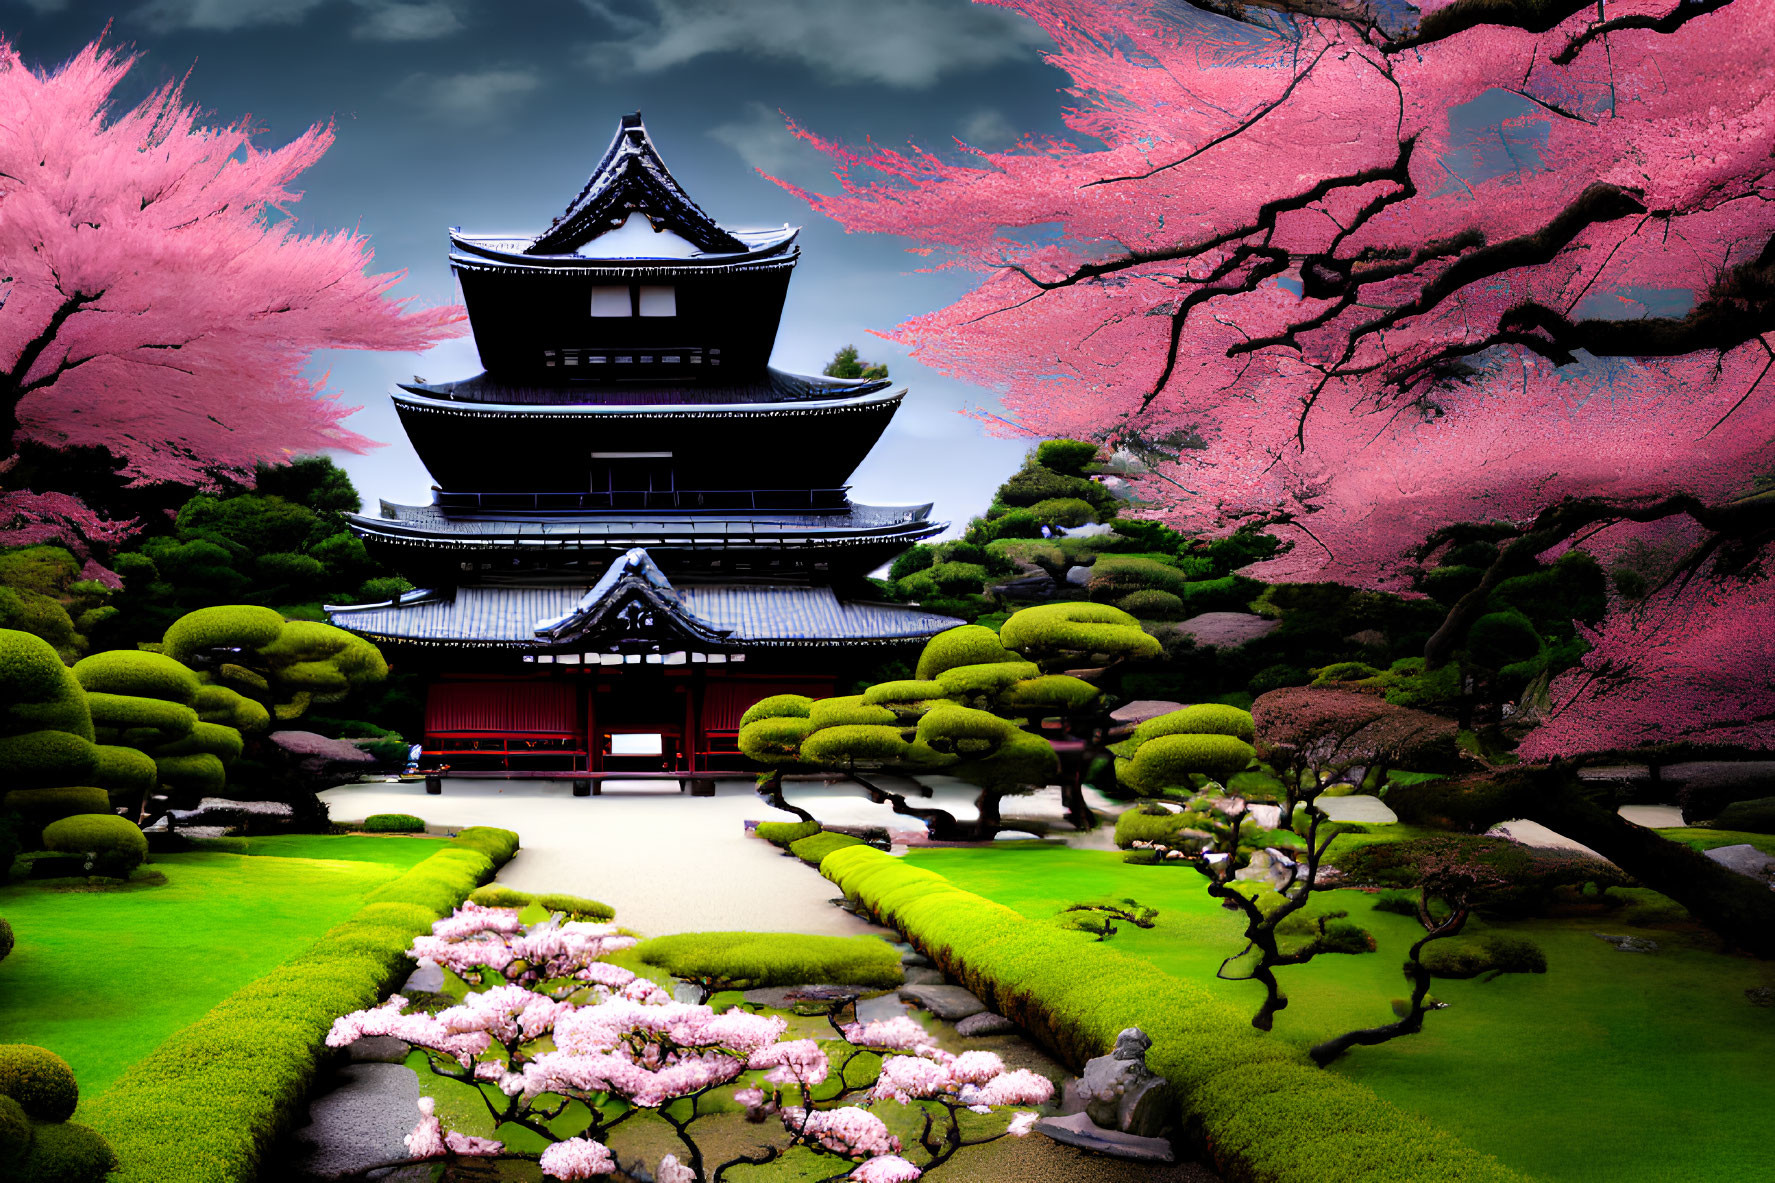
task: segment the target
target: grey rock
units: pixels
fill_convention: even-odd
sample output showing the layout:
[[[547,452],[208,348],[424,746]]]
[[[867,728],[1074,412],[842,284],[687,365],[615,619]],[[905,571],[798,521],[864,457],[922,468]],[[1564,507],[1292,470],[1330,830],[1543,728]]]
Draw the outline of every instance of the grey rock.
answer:
[[[916,966],[905,969],[904,974],[904,981],[906,985],[916,986],[929,985],[942,985],[946,980],[941,971],[933,967],[922,967]]]
[[[1747,988],[1744,992],[1748,1002],[1754,1006],[1766,1008],[1775,1007],[1775,987],[1760,986]]]
[[[1633,953],[1645,953],[1656,952],[1659,947],[1657,942],[1651,939],[1626,935],[1598,933],[1592,933],[1598,938],[1616,947],[1619,951]]]
[[[1392,824],[1398,821],[1397,814],[1378,797],[1365,794],[1354,794],[1340,797],[1320,797],[1315,804],[1333,821],[1372,824]]]
[[[1137,724],[1183,709],[1183,704],[1164,700],[1136,700],[1125,704],[1111,712],[1110,719],[1117,724]]]
[[[929,1011],[938,1018],[953,1022],[986,1011],[987,1007],[974,995],[962,986],[932,984],[928,985],[905,985],[898,990],[899,996]]]
[[[348,1045],[346,1050],[350,1061],[356,1063],[379,1063],[402,1064],[411,1050],[409,1044],[393,1036],[365,1036]]]
[[[428,958],[421,958],[417,963],[417,967],[402,986],[401,994],[427,993],[440,993],[444,991],[445,985],[444,970],[435,962]]]
[[[927,956],[912,949],[909,949],[901,954],[901,963],[904,968],[930,967],[934,964]]]
[[[1015,1023],[1003,1016],[987,1011],[964,1018],[956,1024],[957,1034],[965,1038],[977,1038],[1014,1032],[1018,1029]]]
[[[1739,844],[1714,848],[1705,852],[1706,857],[1733,871],[1748,877],[1768,882],[1775,871],[1775,858],[1763,852],[1752,844]]]
[[[1092,574],[1090,567],[1076,565],[1068,568],[1065,574],[1066,583],[1076,586],[1086,586],[1090,581]]]
[[[1123,1029],[1111,1054],[1089,1060],[1080,1078],[1067,1084],[1063,1099],[1063,1112],[1077,1114],[1107,1130],[1149,1139],[1157,1138],[1168,1125],[1165,1102],[1165,1081],[1145,1064],[1145,1055],[1152,1042],[1139,1028]]]
[[[310,1124],[295,1134],[295,1159],[306,1174],[323,1178],[336,1178],[353,1174],[376,1164],[407,1157],[403,1140],[419,1120],[419,1082],[415,1071],[402,1065],[382,1063],[350,1063],[339,1074],[337,1087],[315,1099],[310,1106]]]
[[[1023,599],[1049,598],[1059,589],[1056,581],[1048,574],[1035,574],[1003,582],[993,584],[989,590],[1002,598]]]
[[[908,1016],[911,1007],[895,993],[889,992],[871,998],[861,999],[856,1003],[855,1012],[857,1021],[863,1023],[891,1020],[895,1018]]]
[[[1059,1142],[1113,1157],[1135,1161],[1168,1164],[1176,1160],[1169,1140],[1161,1138],[1141,1136],[1095,1126],[1085,1112],[1062,1117],[1041,1119],[1035,1123],[1034,1129]]]
[[[1017,830],[1001,830],[994,837],[994,841],[1042,841],[1042,836],[1029,831]]]
[[[743,996],[748,1003],[789,1011],[799,1014],[825,1014],[830,1012],[834,1005],[855,998],[867,989],[852,985],[824,984],[799,985],[758,988],[746,991]]]
[[[1280,626],[1280,622],[1250,613],[1230,612],[1209,612],[1187,619],[1177,625],[1177,632],[1192,636],[1199,646],[1221,648],[1236,648],[1266,636]]]

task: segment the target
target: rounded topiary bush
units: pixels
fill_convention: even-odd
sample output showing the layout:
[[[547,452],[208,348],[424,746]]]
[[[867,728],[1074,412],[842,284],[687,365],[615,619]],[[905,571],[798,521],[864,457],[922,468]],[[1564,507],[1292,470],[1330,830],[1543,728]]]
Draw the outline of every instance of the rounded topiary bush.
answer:
[[[811,719],[786,716],[758,718],[744,725],[739,733],[737,742],[741,752],[749,758],[762,763],[781,763],[795,760],[804,739],[816,730],[816,725]]]
[[[1046,524],[1068,528],[1081,526],[1097,521],[1095,509],[1089,502],[1075,498],[1055,498],[1042,501],[1028,507],[1027,512]]]
[[[740,724],[742,728],[756,721],[769,718],[807,718],[813,700],[807,696],[796,694],[780,694],[763,698],[750,706],[741,717]]]
[[[910,745],[893,726],[845,725],[820,730],[806,737],[801,744],[801,757],[804,762],[842,766],[853,761],[868,763],[899,763],[910,757]]]
[[[98,747],[88,739],[63,730],[39,730],[0,739],[0,769],[4,769],[8,786],[14,788],[36,788],[91,782],[98,763]]]
[[[549,893],[536,896],[535,903],[552,912],[564,913],[570,920],[608,921],[615,918],[615,909],[609,905],[589,898],[560,893]]]
[[[1210,734],[1176,734],[1161,736],[1141,744],[1132,759],[1118,759],[1116,767],[1117,776],[1124,784],[1142,794],[1153,795],[1172,787],[1188,787],[1190,774],[1199,774],[1223,783],[1251,761],[1255,753],[1251,745],[1233,736]]]
[[[989,663],[1022,661],[1017,655],[1008,651],[997,633],[983,625],[962,625],[937,634],[927,642],[917,665],[916,678],[922,681],[931,680],[950,668]]]
[[[363,822],[362,829],[367,832],[376,833],[415,833],[425,831],[426,824],[423,820],[413,815],[394,813],[369,815]]]
[[[181,662],[165,654],[134,650],[113,650],[90,655],[73,666],[74,676],[88,693],[156,699],[192,707],[197,700],[201,684],[196,674]],[[116,724],[126,726],[140,724]]]
[[[1095,461],[1100,446],[1092,442],[1066,438],[1043,441],[1035,450],[1035,463],[1062,474],[1072,476],[1082,475],[1085,467]]]
[[[208,650],[217,648],[257,650],[277,640],[286,625],[283,616],[270,608],[241,605],[226,605],[195,610],[181,617],[168,628],[163,638],[164,651],[171,658],[183,660]]]
[[[1099,696],[1097,687],[1079,678],[1062,674],[1050,674],[1016,682],[1000,695],[999,704],[1007,708],[1018,710],[1049,710],[1067,712],[1082,710],[1096,702]]]
[[[152,790],[158,784],[158,771],[152,757],[136,748],[102,744],[97,747],[98,761],[93,778],[97,784],[110,791],[122,794],[140,793]]]
[[[1715,822],[1716,828],[1763,834],[1775,834],[1775,797],[1734,802],[1726,806],[1719,814]]]
[[[949,695],[958,697],[991,696],[1001,693],[1016,683],[1038,677],[1041,671],[1035,663],[1012,660],[957,666],[944,670],[934,679]]]
[[[876,705],[917,703],[937,699],[945,699],[948,693],[941,683],[933,680],[904,680],[887,681],[868,687],[863,694],[864,703]]]
[[[226,768],[220,758],[211,752],[157,757],[156,763],[160,780],[164,783],[197,795],[216,795],[224,789],[226,782]]]
[[[520,909],[530,904],[535,898],[533,894],[525,892],[496,883],[492,883],[477,888],[467,897],[469,901],[483,907],[516,908]]]
[[[25,1161],[33,1140],[33,1129],[32,1124],[18,1101],[10,1096],[0,1095],[0,1178],[6,1178],[9,1173],[7,1164],[21,1163]]]
[[[816,700],[810,707],[808,718],[814,728],[853,724],[878,725],[893,724],[896,719],[894,712],[885,706],[867,703],[862,694]]]
[[[1154,589],[1147,589],[1134,592],[1119,599],[1116,606],[1138,618],[1171,620],[1180,618],[1184,613],[1185,607],[1183,599],[1172,592]]]
[[[101,1183],[116,1164],[116,1158],[105,1139],[89,1127],[72,1121],[37,1125],[30,1153],[19,1168],[17,1178],[35,1183]]]
[[[66,1061],[46,1048],[25,1044],[0,1044],[0,1095],[13,1098],[30,1117],[42,1122],[63,1122],[72,1116],[78,1104],[79,1095],[74,1073]]]
[[[71,786],[10,791],[0,802],[0,807],[18,812],[28,825],[40,828],[58,819],[78,815],[108,814],[111,810],[109,795],[105,789],[91,786]]]
[[[1012,615],[999,630],[1003,645],[1020,653],[1034,655],[1058,653],[1101,654],[1115,658],[1157,658],[1164,652],[1158,640],[1141,630],[1137,619],[1113,605],[1078,602],[1059,602],[1025,608]]]
[[[131,869],[140,864],[147,855],[148,845],[146,837],[136,825],[124,818],[108,814],[86,814],[63,818],[46,826],[43,832],[44,847],[49,850],[71,853],[89,853]]]
[[[1138,745],[1161,736],[1181,734],[1212,734],[1233,736],[1249,744],[1254,740],[1254,721],[1251,712],[1230,706],[1210,703],[1194,705],[1150,719],[1138,725],[1130,738]]]
[[[795,842],[819,833],[823,828],[817,820],[804,822],[761,822],[754,828],[757,836],[775,845],[786,848]]]

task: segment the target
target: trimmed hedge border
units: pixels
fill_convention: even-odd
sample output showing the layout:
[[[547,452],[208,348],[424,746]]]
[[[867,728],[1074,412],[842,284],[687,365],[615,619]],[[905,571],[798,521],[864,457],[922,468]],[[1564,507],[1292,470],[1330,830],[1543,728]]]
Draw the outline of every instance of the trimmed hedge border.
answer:
[[[513,855],[519,842],[515,832],[474,826],[461,832],[449,845],[374,892],[353,916],[328,931],[308,950],[225,999],[200,1020],[175,1034],[125,1073],[81,1115],[112,1144],[120,1164],[110,1183],[231,1183],[256,1177],[262,1154],[297,1116],[316,1074],[326,1034],[336,1016],[375,1004],[405,965],[405,952],[415,935],[426,931]]]
[[[991,1008],[1021,1025],[1077,1070],[1088,1059],[1108,1053],[1122,1028],[1140,1026],[1154,1042],[1147,1060],[1172,1086],[1186,1136],[1201,1145],[1227,1183],[1316,1183],[1329,1178],[1370,1183],[1525,1183],[1526,1178],[1421,1118],[1399,1110],[1363,1086],[1309,1065],[1302,1049],[1251,1028],[1248,1016],[1199,988],[1113,949],[1025,917],[1011,909],[956,887],[944,877],[863,845],[828,853],[820,870],[850,897],[892,925]]]

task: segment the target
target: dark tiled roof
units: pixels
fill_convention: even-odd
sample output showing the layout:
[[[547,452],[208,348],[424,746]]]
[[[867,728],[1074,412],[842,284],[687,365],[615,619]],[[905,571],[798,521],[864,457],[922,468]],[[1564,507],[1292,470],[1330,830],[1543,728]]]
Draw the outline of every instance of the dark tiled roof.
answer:
[[[416,381],[399,385],[410,393],[440,400],[507,405],[606,405],[610,406],[729,405],[832,400],[858,397],[888,389],[890,380],[843,379],[799,374],[768,368],[759,376],[700,385],[685,381],[625,382],[570,381],[557,383],[503,381],[484,372],[463,380],[433,383]]]

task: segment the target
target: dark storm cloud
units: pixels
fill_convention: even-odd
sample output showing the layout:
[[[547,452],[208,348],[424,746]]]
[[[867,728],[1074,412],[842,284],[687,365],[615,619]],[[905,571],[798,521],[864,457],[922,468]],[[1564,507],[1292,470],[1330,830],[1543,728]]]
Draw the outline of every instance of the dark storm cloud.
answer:
[[[831,82],[928,88],[945,76],[1030,56],[1042,39],[1032,23],[999,9],[955,4],[952,0],[583,0],[587,9],[610,24],[615,38],[589,48],[588,58],[604,62],[614,50],[635,70],[647,72],[669,69],[708,55],[731,54],[778,59],[809,69]]]

